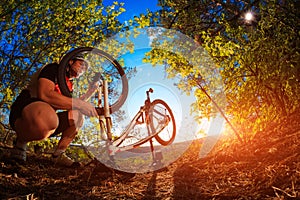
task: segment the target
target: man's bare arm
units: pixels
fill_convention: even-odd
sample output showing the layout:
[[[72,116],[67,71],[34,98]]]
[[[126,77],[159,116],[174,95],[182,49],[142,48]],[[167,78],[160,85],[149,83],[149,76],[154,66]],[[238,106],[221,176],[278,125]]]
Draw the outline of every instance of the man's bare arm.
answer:
[[[75,109],[79,110],[84,114],[88,116],[97,116],[97,112],[95,109],[91,104],[76,98],[71,98],[60,94],[54,90],[55,88],[55,84],[51,81],[45,78],[40,78],[38,84],[38,97],[42,100],[48,103],[52,106],[57,109],[70,110]]]

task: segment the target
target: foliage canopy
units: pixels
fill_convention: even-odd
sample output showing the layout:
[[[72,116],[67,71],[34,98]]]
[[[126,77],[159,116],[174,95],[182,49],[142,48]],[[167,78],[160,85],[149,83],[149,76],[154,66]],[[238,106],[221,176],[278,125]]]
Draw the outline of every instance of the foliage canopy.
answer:
[[[163,26],[175,29],[193,38],[196,42],[207,50],[213,59],[222,77],[225,88],[226,102],[226,114],[246,139],[252,138],[254,133],[264,128],[268,123],[277,121],[294,112],[299,108],[300,81],[299,50],[300,21],[297,9],[300,3],[294,0],[280,1],[226,1],[197,1],[161,0],[160,3],[163,7],[160,20]],[[189,80],[179,86],[184,90],[188,88],[197,88],[194,93],[198,100],[193,110],[205,111],[203,116],[211,115],[210,105],[212,101],[207,101],[210,91],[202,87],[203,83],[207,85],[215,84],[214,82],[203,80],[199,85],[199,74],[191,72],[189,76]],[[254,16],[254,21],[248,21],[244,18],[246,11],[251,11]],[[184,63],[176,63],[178,73],[182,70],[190,70]],[[163,59],[172,60],[169,55]]]

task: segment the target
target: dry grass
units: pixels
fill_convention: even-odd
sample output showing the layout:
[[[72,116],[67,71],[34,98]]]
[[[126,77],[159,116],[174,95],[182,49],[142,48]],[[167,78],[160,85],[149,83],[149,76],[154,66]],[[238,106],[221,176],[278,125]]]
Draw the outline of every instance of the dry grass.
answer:
[[[4,160],[0,161],[0,199],[170,199],[273,199],[300,199],[300,148],[299,144],[300,140],[299,117],[294,115],[292,119],[288,119],[285,123],[259,133],[254,141],[248,144],[233,143],[229,145],[223,145],[221,141],[207,157],[199,159],[198,154],[201,147],[201,141],[195,141],[183,156],[174,163],[162,170],[154,172],[141,174],[129,174],[113,171],[96,162],[90,164],[84,167],[75,169],[69,169],[54,167],[47,157],[43,157],[30,154],[28,161],[24,166]]]

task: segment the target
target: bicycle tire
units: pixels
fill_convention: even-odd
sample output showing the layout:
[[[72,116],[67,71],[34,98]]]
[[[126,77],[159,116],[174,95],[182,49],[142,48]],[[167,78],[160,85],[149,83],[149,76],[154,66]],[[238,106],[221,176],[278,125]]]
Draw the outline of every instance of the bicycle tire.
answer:
[[[154,130],[152,134],[150,132],[150,135],[140,140],[129,145],[128,146],[132,145],[135,149],[136,148],[142,145],[147,142],[148,142],[153,138],[155,138],[159,144],[163,145],[164,146],[170,145],[174,140],[176,135],[176,125],[174,116],[172,111],[168,105],[167,104],[167,103],[160,99],[157,99],[153,101],[150,106],[149,115],[154,112],[154,110],[155,106],[160,104],[162,108],[167,110],[172,123],[171,125],[172,127],[172,132],[170,138],[166,140],[162,138],[159,134],[164,130],[164,128],[159,131],[156,131],[156,127],[155,129],[153,122],[153,119],[150,119],[150,129]]]
[[[67,53],[62,59],[59,64],[58,81],[58,85],[60,89],[62,94],[68,97],[72,97],[71,91],[69,89],[67,85],[65,77],[66,77],[66,69],[68,65],[69,60],[70,60],[76,55],[82,53],[90,53],[95,54],[101,56],[109,61],[116,69],[121,78],[122,82],[122,89],[121,94],[115,102],[111,104],[109,109],[111,114],[112,113],[120,109],[120,108],[125,102],[127,98],[128,92],[128,81],[125,73],[124,70],[117,60],[115,60],[112,56],[105,52],[99,49],[91,47],[81,47],[74,49]],[[103,114],[103,108],[97,108],[97,112],[101,115]]]
[[[164,139],[160,133],[160,132],[155,133],[154,136],[154,137],[157,141],[159,143],[164,146],[170,145],[174,140],[176,135],[176,124],[175,119],[173,113],[171,109],[166,102],[160,99],[155,99],[151,104],[150,110],[149,112],[149,116],[154,116],[155,109],[158,104],[161,108],[166,110],[170,119],[171,124],[172,128],[170,137],[168,139]],[[154,126],[154,120],[152,119],[150,119],[150,123],[151,129],[157,130],[156,129]]]

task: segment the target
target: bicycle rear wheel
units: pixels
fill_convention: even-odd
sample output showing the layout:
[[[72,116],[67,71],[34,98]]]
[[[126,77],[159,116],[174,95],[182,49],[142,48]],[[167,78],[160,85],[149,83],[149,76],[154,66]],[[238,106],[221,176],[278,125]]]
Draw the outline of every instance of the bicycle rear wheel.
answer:
[[[88,47],[79,47],[69,52],[64,56],[60,62],[59,67],[58,80],[58,84],[62,94],[69,97],[79,96],[83,94],[88,89],[87,85],[90,84],[92,79],[103,79],[108,80],[109,102],[110,108],[110,112],[112,113],[120,109],[120,108],[124,103],[127,97],[128,93],[128,81],[126,76],[124,70],[117,60],[105,52],[96,48]],[[82,54],[89,63],[90,66],[87,72],[76,82],[76,95],[69,89],[67,85],[66,78],[67,70],[69,66],[69,61],[73,59],[77,54]],[[103,109],[98,109],[98,114],[103,114]],[[95,103],[97,101],[94,99]]]
[[[153,133],[154,137],[161,145],[166,146],[170,144],[174,141],[176,134],[176,125],[173,113],[172,111],[166,102],[160,99],[156,99],[151,103],[150,112],[149,110],[150,124],[151,130]]]

